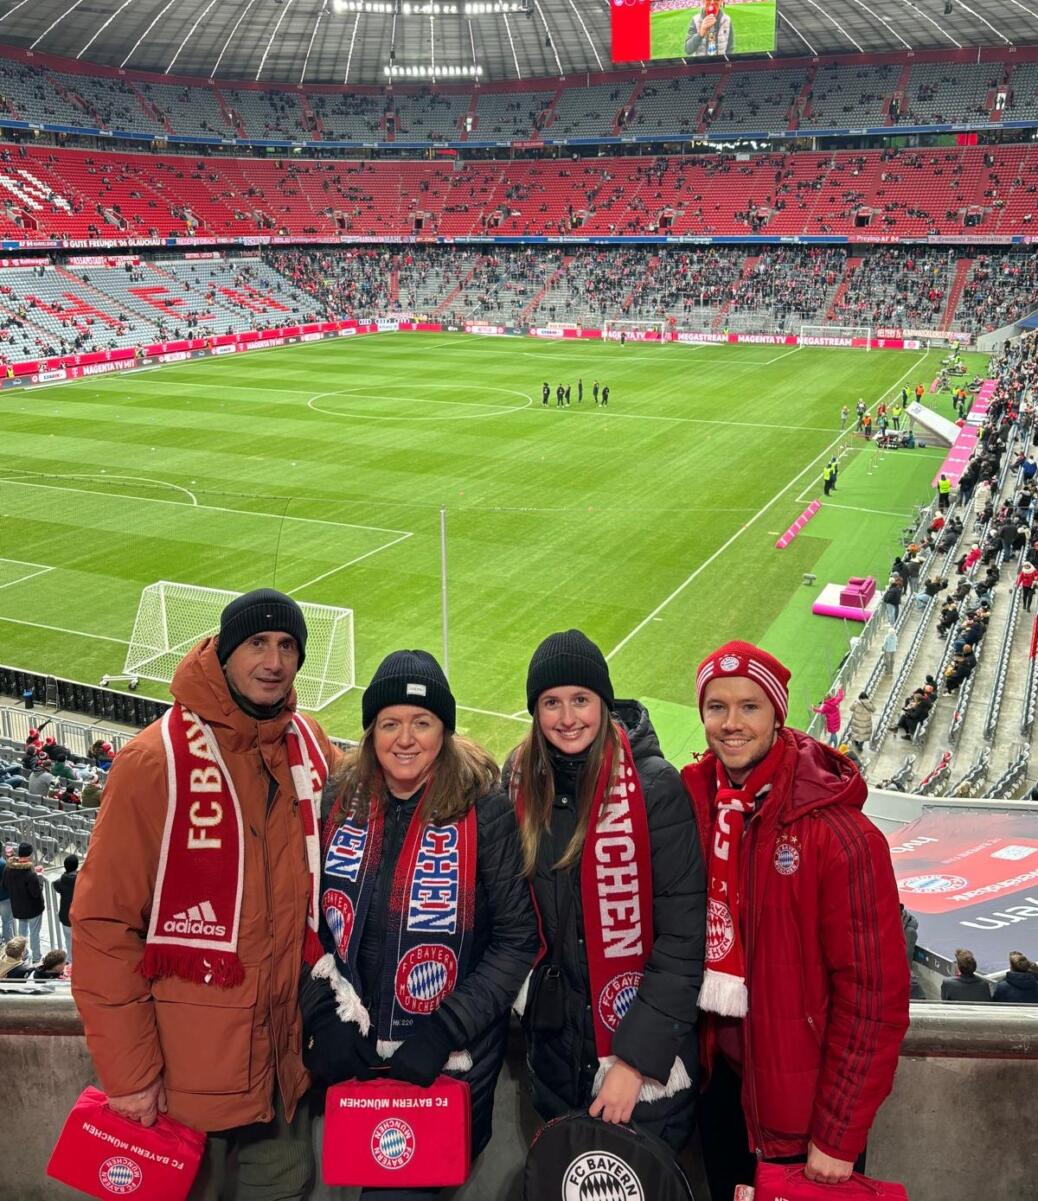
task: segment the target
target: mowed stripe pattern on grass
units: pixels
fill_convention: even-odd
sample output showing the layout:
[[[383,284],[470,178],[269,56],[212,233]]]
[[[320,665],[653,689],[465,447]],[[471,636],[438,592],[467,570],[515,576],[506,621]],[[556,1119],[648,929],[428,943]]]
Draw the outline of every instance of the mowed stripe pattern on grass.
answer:
[[[56,569],[0,591],[0,615],[37,626],[0,621],[0,660],[90,681],[122,666],[118,644],[37,628],[44,625],[111,638],[128,638],[140,590],[159,578],[238,590],[272,584],[308,600],[351,607],[356,613],[358,679],[366,681],[384,653],[401,645],[440,648],[439,509],[447,508],[452,683],[460,703],[489,714],[469,714],[469,730],[503,752],[522,730],[490,714],[520,711],[528,655],[542,636],[578,624],[607,649],[615,646],[835,440],[841,403],[876,399],[897,381],[930,383],[938,356],[807,349],[777,360],[774,347],[704,347],[544,343],[459,336],[400,335],[333,341],[3,395],[6,458],[0,473],[0,557],[33,561]],[[762,635],[799,585],[798,563],[773,549],[768,530],[790,524],[806,474],[613,657],[616,692],[690,703],[693,664],[719,639]],[[322,719],[338,734],[357,735],[358,693],[326,710]],[[569,409],[540,405],[543,381],[573,385]],[[595,378],[612,389],[609,410],[595,409],[590,390]],[[918,459],[919,491],[924,495],[932,462]]]

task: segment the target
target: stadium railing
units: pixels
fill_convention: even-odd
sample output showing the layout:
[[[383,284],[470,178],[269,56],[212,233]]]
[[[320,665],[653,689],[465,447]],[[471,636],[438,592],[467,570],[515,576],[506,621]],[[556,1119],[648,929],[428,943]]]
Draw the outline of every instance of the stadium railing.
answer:
[[[1006,799],[1015,797],[1021,790],[1021,784],[1026,783],[1026,775],[1030,757],[1030,746],[1026,745],[1021,748],[1016,757],[999,777],[994,782],[987,791],[988,798]]]
[[[937,796],[945,794],[945,786],[950,776],[950,767],[952,756],[951,751],[946,750],[942,754],[936,765],[919,783],[914,790],[917,795],[924,796]]]

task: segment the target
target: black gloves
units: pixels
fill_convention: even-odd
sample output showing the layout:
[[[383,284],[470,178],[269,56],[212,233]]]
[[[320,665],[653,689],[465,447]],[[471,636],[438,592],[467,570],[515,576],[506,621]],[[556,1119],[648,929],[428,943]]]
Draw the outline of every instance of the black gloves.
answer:
[[[302,1057],[304,1065],[316,1081],[328,1086],[350,1079],[367,1080],[374,1076],[374,1069],[382,1062],[373,1043],[364,1038],[354,1023],[341,1021],[333,1006],[327,1006],[311,1016],[304,1028]]]
[[[454,1041],[443,1020],[435,1012],[424,1024],[421,1032],[407,1038],[387,1062],[389,1074],[393,1078],[411,1083],[423,1088],[428,1088],[433,1084],[444,1067],[454,1047]]]

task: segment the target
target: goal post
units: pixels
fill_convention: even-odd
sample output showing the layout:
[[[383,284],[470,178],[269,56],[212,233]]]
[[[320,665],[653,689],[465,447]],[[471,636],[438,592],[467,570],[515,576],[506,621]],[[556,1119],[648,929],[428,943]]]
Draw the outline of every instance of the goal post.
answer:
[[[669,324],[664,320],[654,320],[650,319],[636,320],[625,319],[621,320],[605,319],[602,326],[602,337],[606,340],[619,340],[622,334],[626,334],[630,338],[637,340],[644,340],[647,335],[651,335],[651,340],[665,341]]]
[[[816,325],[801,325],[799,333],[799,345],[804,346],[828,346],[861,349],[868,351],[872,349],[873,331],[872,326]]]
[[[143,588],[124,664],[124,676],[169,683],[183,655],[201,639],[217,632],[222,609],[242,593],[221,589],[161,580]],[[313,711],[322,709],[356,685],[353,610],[299,600],[308,631],[305,661],[294,681],[299,707]]]

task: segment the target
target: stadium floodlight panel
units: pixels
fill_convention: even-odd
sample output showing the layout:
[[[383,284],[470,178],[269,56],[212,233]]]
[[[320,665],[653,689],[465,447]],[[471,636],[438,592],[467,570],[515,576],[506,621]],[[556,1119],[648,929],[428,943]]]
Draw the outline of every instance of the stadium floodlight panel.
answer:
[[[463,12],[466,17],[522,13],[527,13],[531,11],[529,0],[472,0],[463,4]]]

